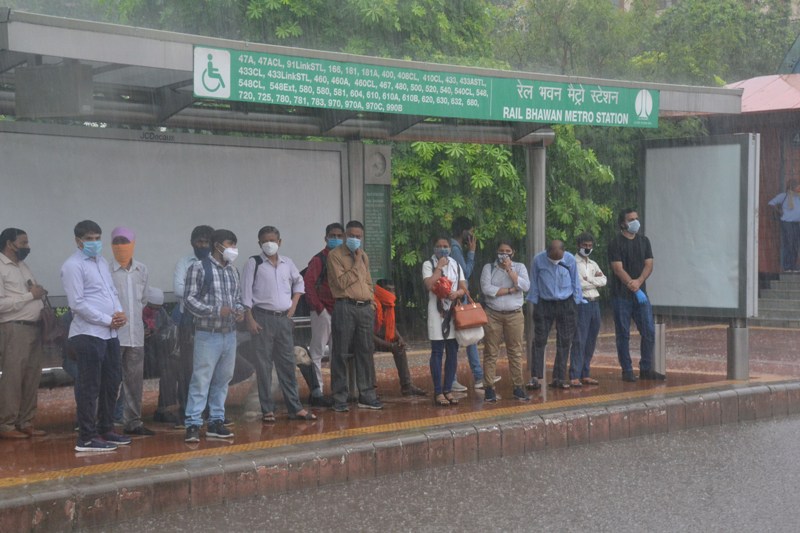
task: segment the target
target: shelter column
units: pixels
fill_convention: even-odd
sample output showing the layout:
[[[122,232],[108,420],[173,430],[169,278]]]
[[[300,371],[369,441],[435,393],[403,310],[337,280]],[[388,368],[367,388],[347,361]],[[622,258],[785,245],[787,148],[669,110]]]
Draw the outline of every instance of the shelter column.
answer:
[[[546,210],[545,200],[546,182],[546,148],[542,146],[525,146],[527,204],[527,220],[526,249],[528,256],[524,263],[529,266],[533,255],[545,248]],[[527,324],[527,336],[529,369],[532,365],[531,354],[533,327],[533,305],[528,303]],[[545,377],[544,369],[539,369]],[[543,390],[546,395],[546,386]]]

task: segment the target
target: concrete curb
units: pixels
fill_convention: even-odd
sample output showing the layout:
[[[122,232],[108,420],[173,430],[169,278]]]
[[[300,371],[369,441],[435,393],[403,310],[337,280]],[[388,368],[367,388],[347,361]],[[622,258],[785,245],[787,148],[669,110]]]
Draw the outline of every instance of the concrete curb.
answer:
[[[693,395],[661,396],[629,403],[588,407],[479,421],[472,423],[309,444],[210,458],[196,459],[160,467],[96,475],[60,481],[39,483],[0,490],[0,531],[73,531],[106,525],[141,516],[183,510],[249,498],[430,468],[488,460],[492,458],[517,456],[547,450],[700,427],[776,418],[800,413],[800,382],[738,387]]]

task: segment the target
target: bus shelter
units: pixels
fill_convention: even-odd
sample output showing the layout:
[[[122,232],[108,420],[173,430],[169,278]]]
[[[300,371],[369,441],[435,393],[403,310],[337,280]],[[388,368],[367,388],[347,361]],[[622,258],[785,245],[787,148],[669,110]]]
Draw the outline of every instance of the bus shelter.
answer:
[[[329,220],[363,219],[368,228],[366,247],[378,277],[389,270],[391,146],[362,141],[433,141],[519,145],[525,148],[528,201],[528,251],[542,250],[545,245],[545,186],[546,148],[554,139],[552,124],[653,128],[673,114],[740,114],[742,90],[563,76],[416,62],[266,45],[31,14],[0,7],[0,113],[14,119],[0,123],[0,180],[16,201],[3,206],[5,218],[40,236],[67,228],[82,215],[67,206],[91,204],[99,221],[137,216],[140,240],[151,243],[141,258],[154,267],[156,284],[167,287],[175,243],[185,241],[198,212],[210,212],[223,200],[237,206],[238,227],[252,229],[263,214],[255,191],[265,191],[278,214],[291,218],[299,196],[312,204],[321,220],[297,221],[287,252],[291,257],[311,257],[318,249],[323,226]],[[737,297],[719,308],[702,298],[692,304],[700,311],[728,318],[744,332],[729,350],[729,378],[746,374],[746,318],[755,315],[748,238],[748,216],[731,238],[746,241],[734,254],[736,273],[727,278]],[[749,212],[747,173],[757,152],[758,139],[732,140],[733,149],[699,157],[737,161],[718,180],[735,175],[738,221]],[[664,180],[654,178],[641,189],[658,192],[658,198],[643,197],[646,212],[655,214],[666,194],[678,206],[697,180],[681,182],[683,195],[671,195],[670,188],[657,189]],[[680,155],[662,157],[664,146],[652,146],[652,164],[644,163],[643,172],[662,175]],[[64,238],[41,254],[41,261],[55,264],[68,254],[71,238]],[[217,180],[232,182],[240,193],[226,198]],[[45,285],[60,287],[56,271],[43,276]],[[35,201],[39,209],[35,218],[26,207]],[[674,276],[694,276],[691,265]],[[666,289],[676,280],[666,275],[661,283]],[[301,139],[306,137],[325,138],[317,143]]]

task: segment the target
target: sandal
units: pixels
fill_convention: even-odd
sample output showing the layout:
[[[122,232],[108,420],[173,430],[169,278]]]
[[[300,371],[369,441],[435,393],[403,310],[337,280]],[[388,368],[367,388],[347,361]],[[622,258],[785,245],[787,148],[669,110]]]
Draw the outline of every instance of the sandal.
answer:
[[[444,394],[438,394],[434,399],[434,405],[436,405],[442,407],[446,407],[450,406],[450,401],[446,398]]]
[[[584,385],[598,385],[599,381],[593,378],[589,377],[585,378],[582,378],[581,381]]]
[[[299,420],[312,421],[317,419],[316,415],[314,415],[311,411],[305,410],[296,413],[292,413],[288,414],[289,420]]]
[[[267,413],[263,414],[262,419],[262,423],[265,423],[272,424],[276,422],[276,418],[274,414],[275,413],[269,412],[271,413]]]
[[[452,405],[457,405],[459,402],[459,400],[455,398],[452,394],[452,393],[447,392],[449,393],[444,393],[444,398]]]

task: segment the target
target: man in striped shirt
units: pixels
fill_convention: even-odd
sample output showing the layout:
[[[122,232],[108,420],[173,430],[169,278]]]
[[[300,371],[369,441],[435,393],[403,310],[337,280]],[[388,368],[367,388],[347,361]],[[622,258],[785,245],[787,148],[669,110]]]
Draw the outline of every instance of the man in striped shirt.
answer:
[[[233,438],[233,433],[224,426],[225,413],[224,409],[229,383],[233,376],[236,351],[236,322],[242,321],[244,316],[238,272],[233,264],[238,255],[236,234],[228,230],[220,229],[211,233],[211,256],[191,264],[186,276],[184,295],[184,309],[194,316],[194,359],[186,412],[186,442],[199,442],[199,430],[202,423],[202,412],[207,403],[210,408],[206,437]]]

